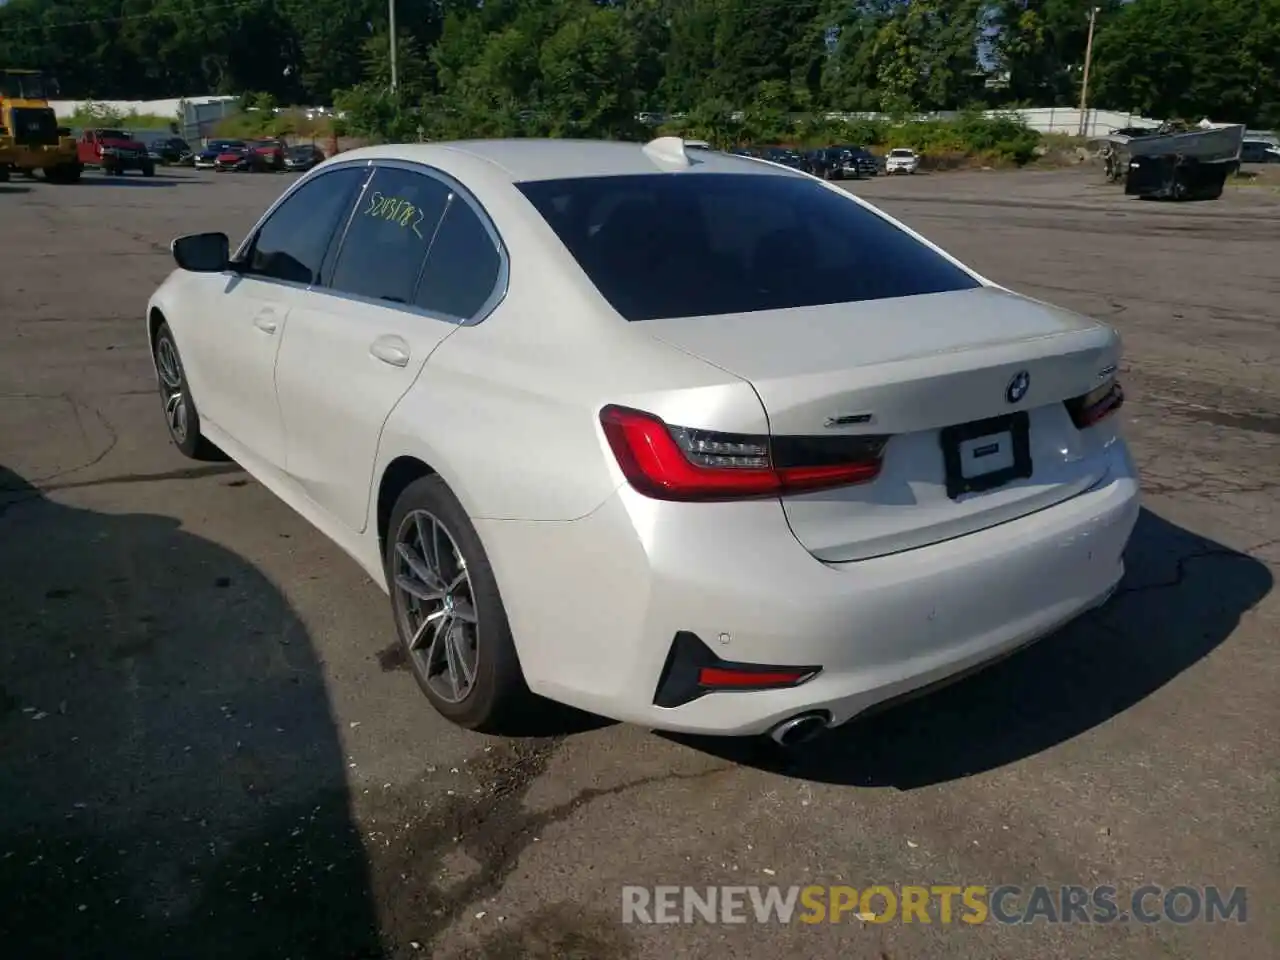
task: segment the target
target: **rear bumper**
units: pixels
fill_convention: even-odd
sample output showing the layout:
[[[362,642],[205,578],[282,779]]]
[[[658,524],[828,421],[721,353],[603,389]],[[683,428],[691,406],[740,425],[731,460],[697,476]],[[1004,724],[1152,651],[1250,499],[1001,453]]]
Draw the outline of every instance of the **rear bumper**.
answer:
[[[756,734],[803,710],[827,710],[838,724],[876,704],[961,673],[1043,636],[1105,600],[1123,575],[1122,554],[1139,513],[1138,479],[1122,441],[1110,449],[1111,469],[1104,483],[1064,503],[968,536],[890,556],[844,564],[824,564],[797,543],[775,501],[723,504],[659,504],[624,487],[590,516],[570,523],[477,522],[501,587],[527,681],[536,692],[614,718],[663,729],[716,734]],[[709,693],[675,708],[654,706],[654,694],[676,633],[695,633],[719,658],[740,663],[822,666],[818,676],[796,687],[763,691]]]

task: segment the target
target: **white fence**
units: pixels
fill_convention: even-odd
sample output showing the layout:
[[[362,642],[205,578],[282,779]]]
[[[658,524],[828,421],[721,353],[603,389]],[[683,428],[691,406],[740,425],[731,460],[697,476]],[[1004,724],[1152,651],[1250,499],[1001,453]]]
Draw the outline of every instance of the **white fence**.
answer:
[[[50,104],[58,117],[67,117],[73,115],[82,108],[96,106],[124,116],[131,114],[146,114],[172,118],[177,121],[185,103],[194,106],[221,103],[234,104],[238,98],[230,96],[206,96],[145,101],[89,100],[51,100]]]

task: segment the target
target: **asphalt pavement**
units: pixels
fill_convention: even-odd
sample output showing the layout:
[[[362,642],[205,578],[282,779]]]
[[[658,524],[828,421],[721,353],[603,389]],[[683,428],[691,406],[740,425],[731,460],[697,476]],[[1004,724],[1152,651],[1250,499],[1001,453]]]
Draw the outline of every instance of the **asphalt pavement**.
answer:
[[[13,958],[631,958],[737,957],[1010,958],[1274,957],[1280,896],[1280,602],[1274,589],[1280,549],[1280,196],[1234,189],[1220,202],[1171,205],[1126,199],[1094,170],[927,175],[848,185],[1004,286],[1110,321],[1124,336],[1125,428],[1144,476],[1145,501],[1120,592],[1107,607],[989,670],[935,694],[849,725],[807,750],[785,758],[746,742],[673,737],[567,714],[526,740],[491,739],[456,729],[433,714],[397,655],[387,601],[354,564],[233,464],[190,464],[167,442],[144,333],[145,300],[172,267],[167,242],[180,233],[220,229],[240,238],[289,177],[163,171],[154,179],[90,175],[76,187],[15,180],[0,191],[0,581],[0,942]],[[921,923],[846,915],[840,923],[622,923],[623,886],[744,885],[1115,886],[1123,900],[1141,885],[1245,888],[1246,922]]]

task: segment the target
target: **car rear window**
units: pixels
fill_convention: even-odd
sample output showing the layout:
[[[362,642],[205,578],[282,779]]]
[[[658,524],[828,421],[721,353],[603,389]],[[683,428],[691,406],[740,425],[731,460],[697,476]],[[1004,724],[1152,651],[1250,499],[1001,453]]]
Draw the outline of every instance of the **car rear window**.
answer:
[[[516,185],[546,220],[603,296],[627,320],[731,314],[903,297],[975,288],[981,284],[959,267],[874,212],[812,179],[764,174],[647,174],[523,182]]]

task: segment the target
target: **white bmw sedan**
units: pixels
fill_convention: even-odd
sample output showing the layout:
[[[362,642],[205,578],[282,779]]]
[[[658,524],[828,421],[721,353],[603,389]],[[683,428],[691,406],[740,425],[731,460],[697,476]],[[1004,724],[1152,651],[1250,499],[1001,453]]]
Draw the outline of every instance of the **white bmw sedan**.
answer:
[[[1005,655],[1105,601],[1123,574],[1122,553],[1138,515],[1138,477],[1117,427],[1119,339],[1111,327],[1000,288],[861,199],[797,170],[662,139],[649,144],[524,140],[374,147],[337,155],[291,185],[233,252],[225,234],[187,235],[172,244],[178,267],[149,300],[146,323],[171,438],[187,456],[229,455],[355,559],[390,595],[395,625],[421,688],[441,714],[472,729],[509,730],[541,696],[651,728],[722,734],[771,734],[785,744]]]

